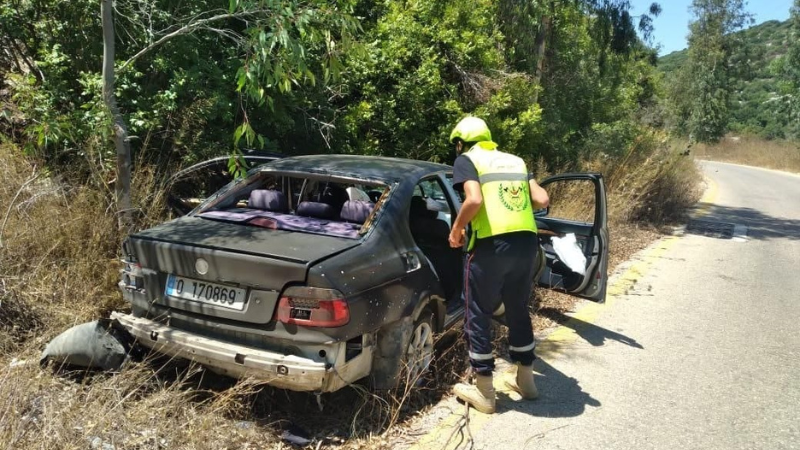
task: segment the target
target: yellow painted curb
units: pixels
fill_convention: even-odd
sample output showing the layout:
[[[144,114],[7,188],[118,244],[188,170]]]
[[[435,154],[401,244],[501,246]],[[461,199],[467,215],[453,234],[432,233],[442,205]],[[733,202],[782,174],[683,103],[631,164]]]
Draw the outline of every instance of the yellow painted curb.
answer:
[[[706,177],[707,188],[692,214],[693,217],[700,217],[708,214],[715,202],[718,196],[719,190],[717,183],[710,178]]]
[[[605,303],[588,303],[573,314],[564,324],[560,326],[537,345],[537,356],[544,358],[550,358],[562,352],[571,344],[578,340],[580,328],[587,323],[593,323],[602,311],[612,306],[618,298],[627,294],[642,277],[648,273],[651,266],[677,243],[679,238],[674,235],[661,240],[640,255],[639,260],[632,264],[609,285]]]
[[[562,325],[558,327],[536,346],[537,356],[544,359],[550,359],[563,352],[580,337],[578,333],[581,325],[594,322],[602,311],[612,306],[619,297],[627,294],[642,277],[648,273],[654,263],[676,245],[680,238],[676,236],[669,236],[658,241],[639,255],[637,261],[633,263],[609,284],[605,303],[593,303],[589,302],[575,313]],[[421,437],[409,450],[420,450],[432,448],[447,450],[453,450],[463,442],[455,429],[463,418],[463,414],[454,413],[442,421],[427,434]],[[711,178],[706,178],[708,186],[692,215],[696,217],[708,214],[718,196],[718,185]],[[469,430],[474,435],[495,416],[480,413],[470,407]],[[495,377],[495,390],[504,391],[500,386],[502,377]],[[512,400],[497,398],[498,405]],[[446,442],[451,436],[455,436],[450,442]]]

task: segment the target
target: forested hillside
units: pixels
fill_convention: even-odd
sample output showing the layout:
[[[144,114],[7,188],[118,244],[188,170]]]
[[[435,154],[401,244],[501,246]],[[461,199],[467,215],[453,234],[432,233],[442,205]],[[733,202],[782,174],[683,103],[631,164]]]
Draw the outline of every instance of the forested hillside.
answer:
[[[783,22],[777,21],[768,21],[735,33],[735,40],[739,45],[734,48],[732,58],[738,71],[732,90],[731,103],[731,114],[728,125],[730,131],[755,134],[768,139],[799,137],[800,127],[796,122],[796,118],[786,111],[786,96],[792,94],[784,73],[785,61],[794,39],[791,19]],[[658,59],[658,68],[664,73],[667,83],[674,81],[680,68],[688,61],[688,49],[668,54]]]

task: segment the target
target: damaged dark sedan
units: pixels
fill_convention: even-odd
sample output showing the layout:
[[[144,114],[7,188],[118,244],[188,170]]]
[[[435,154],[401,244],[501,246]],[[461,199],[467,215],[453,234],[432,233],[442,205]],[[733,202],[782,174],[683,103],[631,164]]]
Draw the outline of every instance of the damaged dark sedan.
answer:
[[[165,354],[193,360],[215,371],[235,377],[253,376],[277,387],[301,391],[330,392],[367,377],[376,388],[394,388],[402,375],[414,380],[426,372],[434,355],[434,334],[445,330],[461,320],[464,310],[460,303],[462,252],[448,246],[449,229],[461,203],[451,184],[452,167],[428,162],[366,156],[320,155],[278,159],[251,170],[246,178],[230,183],[183,217],[131,235],[124,244],[124,267],[120,287],[131,308],[131,314],[116,313],[112,316],[146,346]],[[548,210],[536,212],[543,248],[538,284],[600,301],[605,297],[608,238],[603,180],[599,174],[560,175],[542,182],[588,183],[590,190],[591,217],[587,221],[553,218]],[[581,275],[560,262],[548,239],[573,232],[587,263]]]

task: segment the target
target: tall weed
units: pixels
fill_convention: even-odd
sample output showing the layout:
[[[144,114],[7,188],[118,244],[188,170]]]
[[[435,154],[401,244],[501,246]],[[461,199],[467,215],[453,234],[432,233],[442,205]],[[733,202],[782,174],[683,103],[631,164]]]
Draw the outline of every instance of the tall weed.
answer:
[[[7,351],[15,344],[37,335],[47,338],[69,326],[92,319],[122,305],[116,285],[119,271],[118,251],[122,236],[116,226],[115,208],[111,191],[91,187],[92,183],[85,185],[70,184],[57,175],[23,157],[12,146],[0,146],[0,170],[4,175],[4,183],[0,184],[0,331],[0,350]],[[157,178],[153,170],[141,170],[134,181],[137,204],[141,205],[140,225],[148,225],[158,221],[157,215],[163,215],[163,199],[155,187]]]

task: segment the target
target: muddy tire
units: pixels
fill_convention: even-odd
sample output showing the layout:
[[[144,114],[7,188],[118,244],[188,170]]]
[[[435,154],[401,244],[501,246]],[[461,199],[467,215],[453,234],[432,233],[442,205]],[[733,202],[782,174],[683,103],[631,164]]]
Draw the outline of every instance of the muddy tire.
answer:
[[[403,385],[406,380],[421,380],[429,369],[434,356],[433,349],[433,313],[426,307],[419,315],[417,319],[412,321],[412,317],[406,317],[396,322],[383,327],[378,333],[376,350],[373,360],[370,383],[373,388],[379,390],[394,389]]]
[[[423,380],[430,369],[434,356],[434,342],[433,313],[426,308],[421,313],[418,319],[414,322],[413,329],[406,350],[403,361],[403,369],[406,381],[410,384],[417,385]]]

